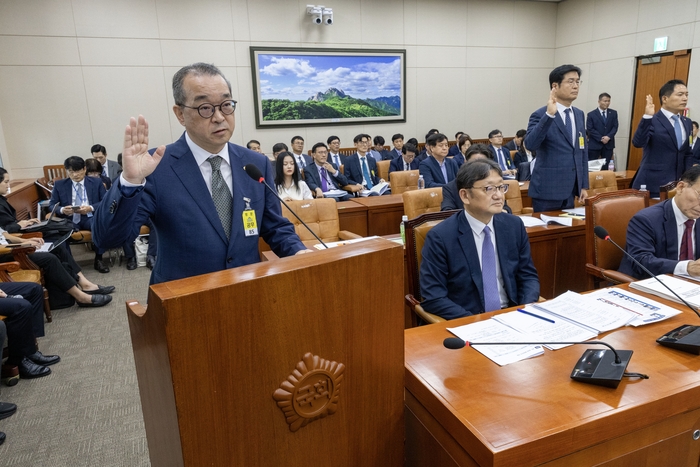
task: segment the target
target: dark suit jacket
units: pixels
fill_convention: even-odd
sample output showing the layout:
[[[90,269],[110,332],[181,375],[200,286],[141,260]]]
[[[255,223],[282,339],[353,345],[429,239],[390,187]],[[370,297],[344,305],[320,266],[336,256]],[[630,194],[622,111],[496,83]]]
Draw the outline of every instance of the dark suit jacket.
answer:
[[[517,167],[516,166],[513,161],[510,155],[510,149],[503,147],[501,148],[505,161],[507,170],[511,170]],[[493,152],[495,160],[500,166],[497,150],[493,145],[489,145],[489,149]]]
[[[529,162],[525,153],[521,151],[518,151],[513,158],[513,162],[516,168],[518,168],[522,162]],[[534,158],[536,156],[536,152],[534,151],[530,151]]]
[[[691,165],[700,164],[700,141],[699,142],[698,140],[692,148],[692,159]]]
[[[615,135],[618,129],[618,116],[617,111],[607,108],[607,118],[605,122],[604,121],[599,108],[597,108],[587,114],[586,128],[588,132],[588,142],[590,150],[613,149],[615,146]],[[605,144],[601,143],[602,136],[607,136],[611,139]]]
[[[118,162],[107,159],[107,175],[113,183],[117,179],[122,171],[122,167],[118,163]]]
[[[689,118],[681,116],[681,121],[686,131],[686,137],[680,149],[678,149],[674,128],[660,109],[651,119],[642,119],[633,137],[632,144],[638,148],[643,148],[643,154],[640,166],[633,180],[632,188],[639,189],[642,184],[646,185],[652,197],[659,197],[659,186],[679,179],[685,170],[692,165],[692,152],[690,148],[688,135],[692,135],[692,123]]]
[[[510,141],[503,146],[510,151],[519,151],[521,147],[517,147],[515,142],[516,141],[512,140]]]
[[[73,187],[73,183],[70,177],[56,181],[49,204],[49,209],[53,209],[53,206],[58,203],[59,207],[56,211],[55,216],[72,219],[72,216],[67,216],[60,213],[60,207],[72,206]],[[93,207],[95,211],[99,208],[106,192],[106,190],[101,180],[93,177],[84,177],[85,190],[89,204]],[[121,244],[114,247],[121,247]]]
[[[530,162],[526,161],[521,163],[517,166],[518,168],[518,181],[522,182],[527,181],[531,179],[531,169]]]
[[[339,154],[340,164],[340,165],[344,165],[346,160],[348,156],[341,154]],[[336,164],[334,159],[330,152],[329,153],[328,158],[328,162],[333,163],[337,168],[338,164]]]
[[[428,157],[419,164],[420,175],[423,175],[425,182],[425,187],[428,188],[439,187],[446,184],[439,164],[434,157]],[[446,170],[448,179],[447,182],[454,180],[459,169],[456,162],[453,159],[445,158],[444,163]]]
[[[316,188],[322,188],[322,183],[318,171],[318,167],[315,163],[308,166],[304,169],[305,175],[305,181],[311,191],[314,192]],[[348,185],[348,180],[338,169],[333,163],[329,161],[336,171],[336,175],[334,176],[327,171],[328,177],[327,181],[331,179],[336,184],[338,189],[342,189],[342,187]],[[330,185],[327,189],[334,189]]]
[[[303,157],[306,165],[307,166],[314,163],[313,158],[307,154],[302,154]],[[297,159],[296,154],[290,151],[290,152],[293,156],[296,163]]]
[[[453,144],[455,145],[450,146],[447,156],[451,156],[453,157],[460,153],[460,150],[458,144]]]
[[[484,296],[480,262],[472,231],[463,211],[436,225],[428,234],[422,252],[423,257],[420,267],[420,287],[423,298],[422,306],[427,311],[449,320],[461,317],[484,312]],[[505,290],[509,300],[509,306],[534,302],[539,298],[539,279],[531,258],[529,240],[522,221],[513,215],[500,213],[494,216],[493,221],[498,257]]]
[[[459,191],[457,187],[456,179],[451,181],[447,184],[442,186],[443,200],[441,204],[441,211],[447,211],[457,209],[464,209],[464,205],[459,196]],[[512,209],[507,205],[507,201],[504,199],[504,209],[508,214],[512,213]]]
[[[4,196],[0,196],[0,227],[4,230],[10,233],[14,233],[19,232],[21,228],[17,222],[16,215],[16,210],[12,207]]]
[[[537,151],[537,158],[536,169],[532,175],[529,187],[529,197],[546,200],[566,200],[575,191],[578,195],[581,190],[589,188],[588,179],[588,147],[584,140],[584,148],[580,149],[578,133],[585,136],[586,132],[584,114],[580,109],[572,107],[575,121],[577,135],[575,145],[572,144],[571,137],[567,132],[564,122],[557,111],[553,119],[546,115],[546,106],[534,111],[530,117],[527,133],[525,137],[525,146],[532,151]]]
[[[403,156],[399,156],[399,157],[392,159],[389,169],[389,173],[396,171],[404,171],[404,165]],[[411,162],[409,166],[411,170],[419,170],[419,162],[414,158]]]
[[[384,150],[379,151],[382,157],[382,160],[392,160],[395,153],[396,152],[392,151],[384,149]]]
[[[360,160],[358,153],[355,153],[347,158],[344,168],[345,175],[351,184],[363,184],[363,175]],[[366,159],[370,176],[374,185],[378,184],[380,179],[378,175],[376,160],[368,152],[366,155]]]
[[[642,210],[633,216],[628,225],[627,232],[626,248],[627,252],[640,262],[653,274],[672,274],[678,262],[678,257],[680,245],[677,244],[677,228],[672,206],[672,200],[667,200]],[[640,279],[650,277],[624,255],[618,271]],[[694,233],[695,237],[695,259],[700,258],[700,225],[696,224]]]
[[[465,159],[464,155],[460,152],[458,152],[454,157],[453,155],[453,160],[456,162],[458,167],[460,167],[465,163]]]
[[[135,238],[140,227],[150,218],[158,236],[158,260],[151,276],[151,283],[158,283],[232,268],[259,262],[258,240],[261,236],[278,256],[289,256],[304,248],[289,221],[282,216],[279,200],[267,191],[266,187],[250,178],[241,168],[247,164],[254,164],[262,171],[269,185],[274,185],[271,167],[266,156],[228,142],[229,157],[231,162],[233,189],[233,211],[230,241],[226,236],[213,201],[183,133],[179,140],[167,146],[163,158],[153,173],[147,179],[145,187],[128,196],[123,195],[120,181],[114,184],[97,210],[93,224],[93,240],[101,249],[119,246],[129,239]],[[250,198],[250,205],[255,212],[259,235],[245,236],[242,213],[246,206],[244,198]]]

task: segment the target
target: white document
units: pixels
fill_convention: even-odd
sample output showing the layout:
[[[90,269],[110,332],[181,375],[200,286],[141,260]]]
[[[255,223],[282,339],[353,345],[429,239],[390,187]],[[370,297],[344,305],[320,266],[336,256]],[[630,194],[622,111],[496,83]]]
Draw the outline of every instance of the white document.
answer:
[[[575,208],[563,209],[563,213],[564,212],[575,215],[576,216],[580,216],[585,217],[585,207],[579,207]]]
[[[558,224],[566,226],[572,226],[573,222],[573,219],[569,217],[558,217],[548,216],[541,213],[540,218],[547,224],[551,223]]]
[[[528,306],[523,309],[532,315],[516,311],[497,315],[492,318],[526,335],[529,342],[542,342],[545,347],[551,350],[555,350],[566,347],[573,344],[546,344],[546,342],[576,342],[583,341],[595,338],[597,334],[585,328],[538,309]],[[537,317],[538,316],[554,321],[553,323]]]
[[[348,194],[345,190],[333,189],[323,193],[324,197],[334,197],[332,198],[338,197],[342,197]]]
[[[454,328],[446,329],[463,340],[471,342],[516,342],[529,341],[527,336],[493,319],[489,319]],[[475,345],[473,348],[500,366],[501,366],[544,354],[544,348],[540,345],[525,345],[521,344],[507,345]]]
[[[569,291],[554,299],[533,304],[532,306],[538,309],[543,310],[579,325],[584,326],[596,333],[600,333],[618,328],[626,325],[638,317],[635,313],[597,300],[591,297]]]
[[[607,288],[594,291],[586,295],[595,299],[626,310],[636,314],[636,318],[628,324],[635,327],[664,320],[681,313],[680,310],[667,306],[650,299],[619,288]]]
[[[677,294],[689,303],[696,307],[700,306],[700,286],[696,283],[687,281],[668,275],[659,275],[657,277]],[[679,303],[683,303],[654,278],[651,278],[631,283],[629,286],[635,289],[662,297]]]
[[[385,193],[389,188],[390,184],[386,182],[382,182],[373,186],[372,190],[362,190],[360,191],[360,195],[361,197],[365,197],[370,196],[371,193],[375,193],[379,195],[381,195]]]
[[[544,226],[546,225],[546,223],[540,219],[535,217],[521,215],[517,217],[519,217],[523,223],[525,227]]]
[[[50,252],[53,244],[52,242],[46,242],[40,247],[38,249],[37,247],[35,252]]]
[[[342,240],[335,242],[325,242],[327,247],[330,248],[361,242],[372,239],[381,238],[377,236],[373,236],[371,237],[364,237],[353,239],[346,240]],[[325,246],[319,243],[314,245],[314,249],[315,248],[319,250],[323,250],[327,249]]]

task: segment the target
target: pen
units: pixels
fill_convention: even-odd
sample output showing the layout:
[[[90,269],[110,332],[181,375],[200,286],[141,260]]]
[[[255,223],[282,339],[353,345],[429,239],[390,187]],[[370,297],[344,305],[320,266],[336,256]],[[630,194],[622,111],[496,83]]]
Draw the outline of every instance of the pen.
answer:
[[[551,323],[555,323],[555,321],[533,313],[526,311],[522,309],[518,308],[517,311],[540,319]]]

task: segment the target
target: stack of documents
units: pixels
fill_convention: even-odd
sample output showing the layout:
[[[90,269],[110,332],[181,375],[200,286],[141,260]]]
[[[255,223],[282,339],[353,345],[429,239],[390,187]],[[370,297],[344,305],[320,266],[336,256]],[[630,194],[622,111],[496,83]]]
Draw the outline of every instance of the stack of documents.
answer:
[[[686,301],[696,307],[700,306],[700,287],[698,284],[684,280],[668,275],[659,275],[658,278],[660,280]],[[665,287],[652,277],[652,278],[630,283],[630,287],[648,293],[653,294],[679,303],[683,303]]]

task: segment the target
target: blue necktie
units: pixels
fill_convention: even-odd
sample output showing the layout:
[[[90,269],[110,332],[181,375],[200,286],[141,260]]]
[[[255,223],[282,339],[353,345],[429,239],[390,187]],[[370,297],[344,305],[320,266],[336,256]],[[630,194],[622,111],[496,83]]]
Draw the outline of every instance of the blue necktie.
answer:
[[[75,185],[76,195],[76,200],[75,204],[81,206],[83,205],[84,199],[84,192],[82,184],[78,183]],[[79,224],[81,219],[81,214],[74,213],[72,219],[74,224]]]
[[[674,121],[674,128],[677,140],[677,145],[679,150],[680,149],[683,143],[683,139],[682,132],[680,124],[680,120],[678,115],[675,115],[671,117]]]
[[[483,230],[484,235],[484,239],[482,247],[482,276],[484,295],[485,312],[501,309],[500,295],[498,289],[498,283],[496,267],[496,261],[494,247],[491,240],[490,229],[487,225]]]
[[[362,157],[362,169],[364,177],[367,183],[367,188],[372,190],[373,186],[372,180],[371,178],[366,161],[366,157]]]
[[[571,141],[572,146],[575,146],[575,142],[573,136],[573,130],[570,112],[571,114],[571,109],[566,108],[564,112],[565,114],[565,126]]]
[[[607,113],[608,112],[604,111],[602,113],[604,124],[604,126],[607,122]]]

